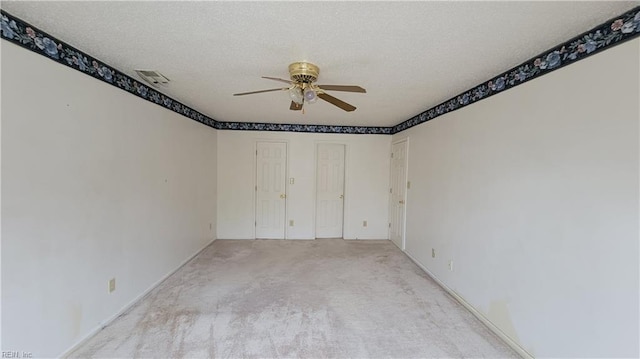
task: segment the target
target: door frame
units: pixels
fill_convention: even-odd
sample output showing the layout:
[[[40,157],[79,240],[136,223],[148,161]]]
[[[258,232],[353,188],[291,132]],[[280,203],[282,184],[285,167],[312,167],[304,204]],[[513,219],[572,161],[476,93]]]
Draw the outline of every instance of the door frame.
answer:
[[[313,229],[313,234],[314,240],[317,239],[316,227],[317,211],[317,192],[318,160],[318,148],[320,144],[327,144],[344,145],[344,176],[343,191],[344,195],[343,202],[343,213],[342,234],[342,238],[345,239],[345,230],[348,217],[346,209],[349,198],[347,189],[348,187],[348,178],[347,173],[349,153],[349,146],[346,142],[327,140],[314,140],[314,147],[313,190],[313,217],[312,221]]]
[[[257,157],[258,143],[284,143],[286,146],[285,156],[286,154],[285,169],[285,212],[284,235],[284,240],[288,239],[288,204],[289,182],[289,153],[290,145],[289,140],[281,139],[268,139],[256,138],[253,142],[253,165],[252,174],[254,181],[253,180],[254,185],[252,191],[253,194],[252,199],[252,204],[254,217],[253,236],[253,240],[257,239],[256,233],[257,213],[257,195],[256,191],[257,183]]]
[[[406,228],[407,206],[408,191],[409,175],[409,137],[406,137],[392,142],[390,150],[390,158],[393,152],[393,146],[400,143],[405,142],[406,151],[405,156],[405,184],[404,182],[405,189],[403,199],[404,203],[403,210],[404,211],[403,218],[401,225],[402,230],[401,243],[400,249],[405,252],[406,246]],[[389,220],[391,221],[392,215],[392,194],[389,192],[388,209]],[[389,188],[391,189],[392,184],[393,170],[393,160],[391,157],[390,160],[390,167]],[[389,225],[388,232],[388,236],[390,241],[395,244],[391,236],[391,229]]]

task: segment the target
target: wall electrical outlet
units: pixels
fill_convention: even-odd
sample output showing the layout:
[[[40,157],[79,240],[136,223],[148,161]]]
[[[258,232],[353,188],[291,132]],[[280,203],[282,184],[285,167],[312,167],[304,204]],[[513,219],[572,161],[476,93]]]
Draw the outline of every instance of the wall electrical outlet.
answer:
[[[290,178],[289,180],[289,184],[293,185],[295,182],[294,178]]]
[[[212,223],[209,223],[209,228],[211,232],[212,229]]]
[[[450,260],[449,263],[449,270],[452,271],[453,271],[453,260]]]
[[[363,227],[367,227],[368,225],[368,224],[367,220],[364,220],[363,223]]]
[[[435,258],[436,256],[435,250],[436,249],[432,248],[432,258]]]
[[[293,227],[294,225],[294,220],[290,220],[289,222],[289,226]]]
[[[108,293],[112,293],[116,288],[116,280],[115,278],[111,278],[108,282]]]

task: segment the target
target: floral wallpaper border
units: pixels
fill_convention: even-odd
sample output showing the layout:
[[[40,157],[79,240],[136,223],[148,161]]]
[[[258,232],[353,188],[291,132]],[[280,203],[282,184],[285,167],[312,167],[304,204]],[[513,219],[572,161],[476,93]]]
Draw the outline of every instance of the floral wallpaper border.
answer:
[[[240,122],[223,122],[217,121],[185,105],[130,77],[100,61],[0,9],[1,29],[1,37],[22,47],[35,52],[128,92],[132,94],[215,129],[226,130],[304,132],[321,133],[372,134],[390,135],[394,134],[499,93],[621,43],[640,36],[640,5],[610,20],[483,83],[392,127],[342,126]]]
[[[640,5],[598,26],[503,73],[413,117],[399,124],[392,127],[392,134],[398,133],[412,127],[461,108],[509,89],[570,64],[581,60],[589,56],[636,37],[640,36]]]
[[[235,122],[218,122],[216,129],[217,128],[223,130],[235,130],[258,131],[275,131],[298,132],[326,133],[341,134],[376,134],[391,135],[392,127],[378,127],[356,126],[341,126],[319,125],[293,124],[259,123]]]

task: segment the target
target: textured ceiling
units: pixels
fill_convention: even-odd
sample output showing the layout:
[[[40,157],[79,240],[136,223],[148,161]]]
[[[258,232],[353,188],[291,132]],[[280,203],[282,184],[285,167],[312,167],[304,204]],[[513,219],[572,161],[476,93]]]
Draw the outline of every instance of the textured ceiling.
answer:
[[[318,2],[120,2],[71,1],[21,2],[3,1],[1,5],[4,10],[135,78],[134,69],[156,69],[171,79],[171,83],[160,91],[219,121],[288,123],[365,126],[390,126],[395,125],[637,5],[640,1],[624,2]],[[288,78],[287,65],[302,59],[320,66],[319,84],[354,84],[367,88],[367,94],[330,92],[335,96],[358,107],[355,112],[347,113],[323,101],[305,107],[305,114],[288,110],[290,102],[287,92],[272,92],[234,98],[233,93],[281,87],[280,83],[259,78],[265,76]]]

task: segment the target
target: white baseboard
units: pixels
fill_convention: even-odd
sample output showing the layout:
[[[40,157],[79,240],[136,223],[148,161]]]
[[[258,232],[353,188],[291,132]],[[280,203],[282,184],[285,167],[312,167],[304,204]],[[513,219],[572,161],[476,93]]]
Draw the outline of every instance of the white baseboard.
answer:
[[[218,240],[239,240],[243,241],[250,240],[256,240],[255,238],[241,237],[226,237],[224,238],[218,238]]]
[[[58,357],[65,358],[75,350],[103,329],[113,321],[127,311],[146,296],[166,279],[175,273],[199,254],[216,240],[215,238],[212,240],[181,263],[173,270],[154,283],[147,289],[124,306],[112,316],[108,318],[82,338],[65,351]]]
[[[525,359],[533,359],[535,358],[494,324],[483,314],[441,281],[431,272],[408,252],[407,250],[402,251],[418,266],[430,277],[449,294],[453,297],[476,317],[488,328],[500,338],[515,351]]]

